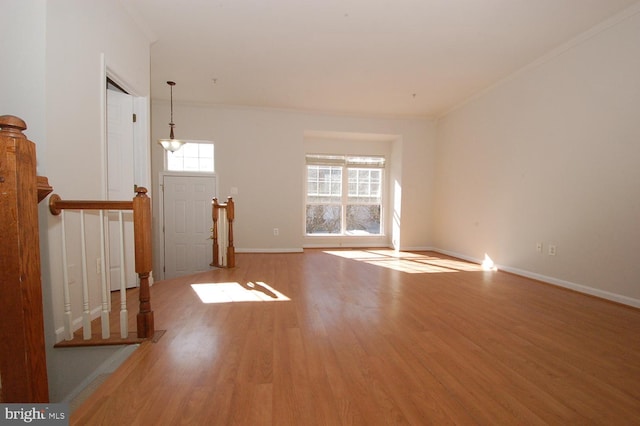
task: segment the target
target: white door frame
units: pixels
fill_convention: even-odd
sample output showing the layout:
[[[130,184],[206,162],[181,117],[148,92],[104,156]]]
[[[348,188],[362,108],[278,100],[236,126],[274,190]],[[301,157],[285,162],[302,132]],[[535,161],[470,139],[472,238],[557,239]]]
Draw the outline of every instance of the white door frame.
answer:
[[[135,157],[134,166],[134,176],[135,184],[145,187],[148,191],[147,195],[151,197],[151,153],[149,141],[150,141],[150,125],[149,118],[150,106],[148,97],[141,96],[115,71],[108,66],[106,62],[105,55],[101,53],[101,67],[102,71],[101,80],[101,110],[102,120],[101,139],[103,161],[102,164],[102,180],[103,194],[102,198],[106,199],[108,193],[107,170],[107,94],[106,82],[108,78],[116,83],[130,94],[133,98],[134,113],[136,114],[136,126],[134,126],[134,153]]]
[[[107,90],[106,83],[109,78],[129,93],[133,98],[133,109],[136,116],[136,126],[134,126],[133,142],[134,160],[134,183],[139,186],[144,186],[148,191],[147,195],[151,196],[151,153],[149,141],[150,137],[150,124],[149,120],[150,108],[149,97],[141,96],[120,74],[108,65],[104,53],[101,53],[100,62],[101,70],[100,87],[101,105],[101,132],[102,168],[101,172],[102,186],[102,199],[108,199],[108,181],[107,102]],[[154,280],[153,275],[150,275],[150,285]],[[131,200],[135,196],[132,191]],[[109,281],[108,285],[109,289],[111,285]]]
[[[159,192],[156,196],[158,199],[158,223],[156,236],[161,252],[160,258],[162,262],[162,264],[157,270],[160,276],[155,279],[164,280],[165,278],[165,268],[166,262],[165,257],[165,253],[164,210],[164,180],[165,176],[190,177],[209,177],[215,179],[215,184],[214,188],[217,195],[219,192],[219,185],[216,173],[192,172],[163,171],[159,173],[159,179],[158,184]]]

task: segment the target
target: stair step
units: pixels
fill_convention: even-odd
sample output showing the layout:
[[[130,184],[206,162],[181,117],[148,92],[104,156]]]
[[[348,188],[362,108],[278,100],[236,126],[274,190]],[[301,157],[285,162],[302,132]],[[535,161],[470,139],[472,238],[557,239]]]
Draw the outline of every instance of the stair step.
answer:
[[[103,339],[100,333],[93,333],[90,340],[84,340],[81,333],[74,334],[74,338],[71,340],[65,340],[55,344],[54,348],[75,347],[97,346],[120,345],[138,344],[148,340],[156,342],[161,338],[165,331],[166,330],[155,330],[154,336],[150,339],[142,338],[138,338],[136,332],[130,332],[126,338],[121,338],[119,334],[112,334],[108,339]]]

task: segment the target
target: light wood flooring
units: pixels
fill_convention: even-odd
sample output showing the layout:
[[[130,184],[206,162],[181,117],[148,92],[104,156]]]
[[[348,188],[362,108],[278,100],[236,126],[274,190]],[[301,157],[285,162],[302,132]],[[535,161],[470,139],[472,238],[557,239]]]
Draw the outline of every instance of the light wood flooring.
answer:
[[[167,331],[157,343],[146,342],[71,415],[71,425],[385,425],[402,424],[519,425],[530,424],[621,425],[640,424],[640,311],[503,272],[487,272],[474,265],[433,253],[405,253],[399,259],[389,250],[308,250],[292,254],[238,254],[235,269],[217,269],[193,276],[158,282],[151,289],[156,328]],[[208,303],[204,303],[193,288],[197,289]]]

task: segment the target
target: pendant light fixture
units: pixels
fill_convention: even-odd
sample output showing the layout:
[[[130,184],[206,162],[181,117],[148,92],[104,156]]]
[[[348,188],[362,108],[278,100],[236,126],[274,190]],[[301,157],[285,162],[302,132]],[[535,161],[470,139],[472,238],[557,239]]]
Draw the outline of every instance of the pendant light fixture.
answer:
[[[183,140],[175,139],[174,134],[174,127],[175,125],[173,121],[173,102],[172,93],[173,87],[176,83],[172,81],[167,81],[167,83],[170,87],[171,99],[170,97],[171,113],[171,120],[169,124],[170,128],[170,134],[169,139],[161,139],[157,141],[165,150],[170,152],[174,152],[180,149],[185,143]]]

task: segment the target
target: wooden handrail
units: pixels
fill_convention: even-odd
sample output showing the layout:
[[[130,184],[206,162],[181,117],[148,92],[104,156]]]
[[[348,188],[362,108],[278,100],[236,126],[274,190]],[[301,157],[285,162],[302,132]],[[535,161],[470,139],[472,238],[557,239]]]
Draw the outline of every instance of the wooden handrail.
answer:
[[[86,210],[133,210],[133,201],[116,201],[80,200],[62,200],[58,194],[52,194],[49,200],[49,204],[50,212],[54,215],[59,215],[63,209]],[[146,194],[146,188],[139,187],[138,189],[143,189]]]
[[[147,194],[147,189],[143,187],[136,187],[136,195],[132,201],[62,200],[58,194],[51,195],[49,203],[50,212],[54,215],[59,215],[63,209],[84,210],[133,210],[134,232],[135,269],[140,280],[139,295],[139,311],[137,315],[137,338],[151,338],[154,334],[154,317],[150,301],[149,279],[152,268],[151,214],[151,201]]]

